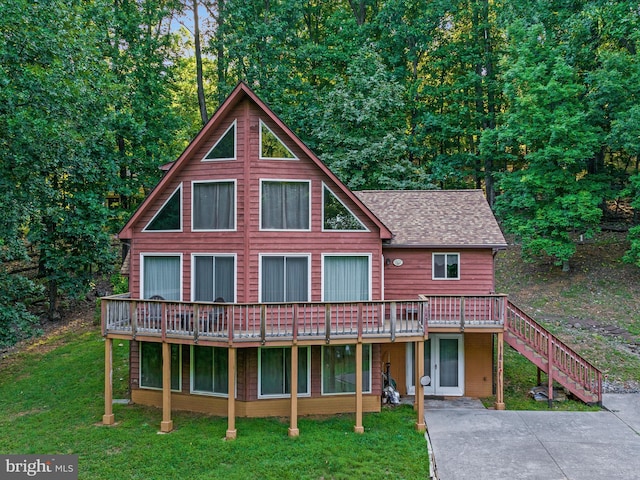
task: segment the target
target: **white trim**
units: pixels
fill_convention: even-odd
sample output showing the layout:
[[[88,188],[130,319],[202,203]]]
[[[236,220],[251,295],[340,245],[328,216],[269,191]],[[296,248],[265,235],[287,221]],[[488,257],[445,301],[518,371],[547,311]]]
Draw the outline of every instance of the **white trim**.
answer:
[[[191,284],[191,302],[195,302],[194,296],[195,292],[195,257],[229,257],[233,258],[234,262],[234,267],[233,292],[234,298],[230,300],[225,299],[225,303],[235,303],[237,296],[237,253],[218,253],[196,252],[192,252],[191,255]]]
[[[325,258],[328,257],[368,257],[368,298],[361,301],[371,301],[372,297],[372,253],[354,252],[339,252],[337,253],[321,253],[321,301],[325,303],[325,285],[324,281],[325,275]]]
[[[258,347],[258,376],[257,399],[291,398],[291,394],[261,394],[261,384],[262,380],[261,369],[261,351],[265,349],[273,349],[277,348],[282,349],[287,349],[291,350],[291,346],[286,346],[282,347]],[[304,393],[298,391],[297,396],[300,397],[311,397],[311,345],[307,346],[298,346],[299,355],[301,349],[307,349],[307,385],[308,391]],[[293,381],[292,377],[291,381]]]
[[[206,391],[194,390],[194,368],[195,364],[194,359],[194,347],[218,348],[227,351],[227,363],[230,349],[224,347],[220,347],[205,345],[190,345],[190,394],[210,396],[212,397],[227,398],[229,397],[228,393],[210,392]],[[237,381],[233,383],[237,385]],[[234,399],[235,397],[235,391],[234,393]],[[228,386],[228,380],[227,383]]]
[[[329,392],[325,393],[324,388],[324,356],[325,348],[345,347],[345,344],[336,344],[332,345],[322,345],[321,352],[321,396],[332,396],[355,395],[357,391],[351,392]],[[363,350],[365,345],[369,345],[369,389],[362,392],[364,394],[370,394],[372,391],[372,370],[373,372],[372,358],[373,344],[368,344],[363,344]],[[356,348],[356,344],[347,344],[351,347]],[[363,355],[363,361],[364,359],[364,353]],[[364,373],[363,375],[363,381],[364,379]]]
[[[321,228],[323,232],[339,232],[346,233],[344,232],[364,233],[371,232],[364,224],[357,215],[354,214],[352,210],[347,207],[344,203],[326,183],[322,182],[322,215]],[[325,189],[329,191],[338,201],[356,220],[364,229],[358,230],[340,230],[326,229],[324,228],[325,218],[324,205],[325,207]]]
[[[263,257],[284,257],[307,258],[307,287],[307,302],[311,301],[311,263],[312,253],[304,253],[298,252],[294,253],[286,252],[279,253],[275,252],[276,253],[258,253],[258,302],[262,304],[262,281]]]
[[[181,181],[176,188],[169,196],[145,226],[142,230],[142,232],[149,233],[176,232],[183,232],[183,202],[182,185]],[[179,219],[180,225],[179,229],[175,230],[148,230],[149,225],[154,221],[170,200],[171,200],[178,190],[180,191],[179,196]]]
[[[299,179],[281,179],[277,178],[273,179],[269,178],[260,178],[259,205],[259,231],[263,231],[284,232],[282,231],[293,232],[297,231],[304,232],[310,232],[312,224],[312,189],[311,180]],[[263,228],[262,224],[263,208],[263,183],[306,183],[308,186],[309,199],[308,204],[308,218],[309,226],[305,229],[272,229]]]
[[[191,182],[191,232],[214,232],[237,231],[237,205],[238,201],[237,194],[238,188],[237,188],[237,179],[217,179],[213,180],[195,180]],[[232,183],[234,192],[233,193],[234,198],[233,213],[233,228],[229,229],[196,229],[194,226],[194,214],[195,210],[194,208],[195,196],[194,194],[195,190],[194,186],[197,184],[213,184],[216,183]]]
[[[143,351],[142,344],[158,344],[162,346],[162,343],[158,342],[149,342],[139,341],[139,345],[138,380],[138,388],[140,389],[162,391],[163,389],[158,387],[154,387],[144,386],[142,383],[142,363]],[[171,392],[182,392],[182,346],[181,344],[170,344],[171,348],[174,345],[178,346],[179,367],[178,371],[179,381],[179,389],[175,389],[171,388]],[[161,356],[162,354],[162,348],[161,350]]]
[[[204,162],[229,161],[237,160],[237,119],[235,119],[218,139],[214,145],[211,148],[205,155],[202,160]],[[234,128],[234,152],[232,158],[212,158],[210,159],[206,157],[217,147],[220,142],[226,135],[231,128]]]
[[[262,160],[293,161],[300,160],[282,140],[279,136],[275,134],[271,128],[261,119],[259,121],[259,159]],[[263,126],[277,139],[292,156],[291,158],[275,157],[262,157],[262,128]]]
[[[180,293],[178,301],[182,301],[183,297],[183,252],[142,252],[138,255],[140,255],[139,272],[140,288],[139,293],[141,299],[144,295],[144,257],[156,257],[160,256],[171,257],[178,257],[180,264],[180,276],[179,283]]]
[[[459,252],[432,252],[432,280],[446,281],[455,280],[461,280],[461,256]],[[458,259],[458,267],[457,271],[458,275],[457,277],[447,277],[447,255],[457,255]],[[435,263],[434,259],[435,255],[445,255],[445,277],[435,277]]]

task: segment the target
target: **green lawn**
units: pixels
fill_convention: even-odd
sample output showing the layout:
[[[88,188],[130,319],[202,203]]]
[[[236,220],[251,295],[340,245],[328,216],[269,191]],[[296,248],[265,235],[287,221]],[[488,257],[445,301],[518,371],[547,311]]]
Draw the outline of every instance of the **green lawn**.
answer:
[[[175,430],[169,434],[158,434],[162,411],[138,406],[114,405],[116,426],[102,427],[104,371],[103,359],[104,344],[95,327],[65,332],[37,343],[0,365],[0,451],[4,454],[79,454],[79,479],[206,479],[217,478],[232,479],[275,478],[279,479],[380,478],[408,479],[428,477],[428,459],[425,437],[414,430],[415,415],[410,405],[364,416],[365,435],[353,434],[354,417],[350,415],[328,418],[299,420],[300,437],[293,439],[287,436],[288,419],[237,419],[238,439],[225,442],[226,419],[176,412],[173,417]],[[125,394],[127,344],[115,341],[114,380],[115,396]]]

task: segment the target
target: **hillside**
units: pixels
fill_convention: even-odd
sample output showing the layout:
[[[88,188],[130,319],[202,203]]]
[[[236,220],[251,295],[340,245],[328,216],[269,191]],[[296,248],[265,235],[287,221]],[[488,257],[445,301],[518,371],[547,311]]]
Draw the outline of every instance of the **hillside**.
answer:
[[[496,266],[497,292],[507,293],[512,301],[603,371],[605,375],[605,391],[640,391],[640,268],[621,262],[621,258],[628,246],[624,233],[614,232],[603,232],[594,239],[581,243],[571,263],[571,272],[564,273],[550,261],[545,263],[527,264],[521,260],[519,247],[511,242],[507,250],[498,254]]]

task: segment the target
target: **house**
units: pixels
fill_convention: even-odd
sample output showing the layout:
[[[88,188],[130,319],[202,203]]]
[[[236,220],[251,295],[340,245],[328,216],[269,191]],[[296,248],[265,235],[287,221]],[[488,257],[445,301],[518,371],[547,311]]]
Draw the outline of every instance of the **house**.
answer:
[[[496,397],[496,408],[504,408],[502,393],[503,341],[528,348],[551,336],[531,336],[532,320],[495,292],[494,257],[507,244],[481,191],[350,191],[245,84],[240,83],[176,161],[122,229],[120,238],[128,247],[129,294],[102,299],[102,326],[105,339],[105,424],[113,424],[111,372],[113,339],[130,339],[130,385],[132,402],[163,408],[162,432],[172,430],[171,410],[187,410],[228,417],[227,438],[236,438],[235,417],[283,416],[290,418],[289,435],[298,435],[298,415],[355,412],[355,432],[363,432],[362,413],[381,410],[382,374],[388,367],[401,395],[415,395],[417,429],[424,429],[424,395]],[[561,354],[555,344],[545,358],[541,345],[536,345],[541,370],[553,372]],[[593,374],[581,375],[591,383]]]

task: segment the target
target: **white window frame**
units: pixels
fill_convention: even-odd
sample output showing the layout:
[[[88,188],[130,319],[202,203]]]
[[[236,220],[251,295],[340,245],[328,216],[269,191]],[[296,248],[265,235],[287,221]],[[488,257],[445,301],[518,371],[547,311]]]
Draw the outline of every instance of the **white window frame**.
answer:
[[[370,231],[352,210],[347,207],[344,203],[327,184],[323,182],[322,185],[322,224],[321,222],[323,232],[340,232],[365,233]],[[342,205],[357,221],[363,228],[359,230],[343,230],[325,229],[324,225],[325,221],[325,189],[329,191]]]
[[[326,348],[339,347],[343,347],[347,345],[342,345],[334,344],[332,345],[322,345],[321,350],[321,396],[332,396],[355,395],[357,391],[351,392],[324,392],[324,357]],[[372,374],[373,370],[372,359],[373,344],[362,344],[365,345],[369,345],[369,390],[363,390],[362,394],[370,394],[372,391]],[[349,344],[349,346],[355,349],[357,344]],[[365,356],[363,350],[363,365]],[[364,372],[363,374],[363,381],[364,379]]]
[[[228,398],[230,394],[226,393],[212,392],[197,390],[195,390],[194,385],[195,366],[194,355],[194,347],[201,345],[190,345],[190,392],[191,394],[207,396],[223,398]],[[212,348],[217,348],[227,350],[227,355],[233,354],[231,350],[225,347],[209,346],[208,345],[205,347]],[[235,383],[237,389],[237,381],[233,382]],[[234,399],[235,397],[235,391],[234,393]],[[228,362],[228,356],[227,359]],[[228,363],[227,366],[228,369]]]
[[[444,281],[457,280],[461,280],[461,256],[459,252],[432,252],[432,280],[440,280]],[[445,255],[445,277],[436,277],[435,272],[435,255]],[[453,255],[457,256],[458,261],[457,263],[458,267],[457,271],[458,275],[457,277],[448,277],[447,265],[448,255]]]
[[[191,254],[191,301],[195,303],[195,293],[196,287],[195,283],[196,279],[195,277],[196,273],[195,262],[195,257],[222,257],[233,258],[234,265],[233,274],[234,272],[233,287],[233,299],[225,299],[225,303],[235,303],[237,296],[237,253],[217,253],[197,252]]]
[[[263,303],[262,296],[262,280],[263,258],[268,257],[284,257],[307,258],[307,303],[311,298],[311,263],[312,257],[311,253],[297,253],[283,252],[281,253],[260,253],[258,256],[258,285],[259,303]]]
[[[139,348],[138,355],[139,353],[138,372],[138,386],[140,389],[161,391],[163,388],[159,387],[144,386],[142,382],[142,368],[143,346],[144,344],[159,343],[157,342],[144,342],[140,341],[139,344]],[[178,376],[179,388],[175,389],[171,388],[172,392],[182,392],[182,345],[177,344],[178,349],[178,363],[179,361]],[[171,346],[176,344],[170,344]]]
[[[201,161],[205,162],[232,161],[237,159],[237,119],[235,119],[218,139],[214,145],[207,152]],[[218,145],[227,134],[231,128],[234,128],[234,152],[232,158],[206,158]]]
[[[259,206],[259,231],[282,232],[287,232],[298,231],[307,232],[311,231],[312,221],[312,186],[310,180],[292,179],[284,179],[276,178],[272,179],[268,178],[260,179]],[[307,207],[308,207],[308,212],[309,226],[305,229],[283,229],[263,228],[262,218],[263,216],[263,187],[264,183],[305,183],[308,185],[309,199]]]
[[[259,159],[262,160],[287,161],[298,161],[299,159],[295,154],[277,134],[261,119],[259,121]],[[270,157],[262,157],[262,132],[263,126],[279,141],[292,156],[292,158]]]
[[[365,300],[358,300],[361,301],[371,301],[372,297],[372,253],[354,252],[341,252],[337,253],[322,253],[321,288],[321,297],[323,302],[327,301],[325,297],[325,257],[367,257],[368,261],[368,298]]]
[[[262,377],[261,354],[262,350],[278,348],[291,350],[291,346],[287,347],[258,347],[258,399],[279,398],[290,398],[292,394],[261,394],[262,386]],[[302,346],[298,347],[298,354],[303,348],[307,350],[307,383],[308,391],[303,393],[297,392],[297,397],[311,397],[311,346]]]
[[[180,290],[179,299],[174,301],[182,301],[183,297],[183,254],[174,252],[141,252],[140,255],[139,276],[140,282],[140,291],[139,289],[140,298],[143,298],[144,294],[144,279],[145,257],[155,257],[159,256],[172,257],[178,257],[180,265],[180,271],[179,288]]]
[[[202,180],[192,181],[191,192],[191,232],[214,232],[237,231],[237,204],[238,200],[237,195],[237,179],[216,179],[214,180]],[[199,229],[195,228],[195,210],[194,206],[195,202],[195,185],[200,184],[212,184],[214,183],[232,183],[234,192],[233,193],[234,198],[233,213],[233,228],[227,229]]]
[[[168,197],[145,226],[142,232],[147,233],[177,232],[183,232],[183,200],[182,181],[178,185]],[[180,212],[179,218],[180,224],[179,229],[175,230],[148,230],[149,225],[151,225],[156,218],[168,203],[179,190]]]

